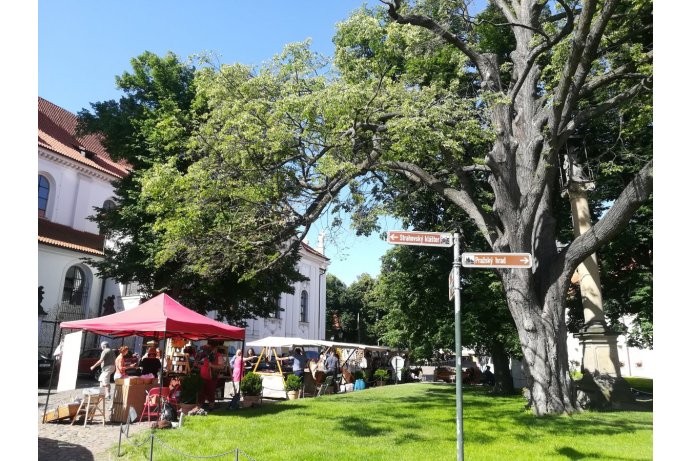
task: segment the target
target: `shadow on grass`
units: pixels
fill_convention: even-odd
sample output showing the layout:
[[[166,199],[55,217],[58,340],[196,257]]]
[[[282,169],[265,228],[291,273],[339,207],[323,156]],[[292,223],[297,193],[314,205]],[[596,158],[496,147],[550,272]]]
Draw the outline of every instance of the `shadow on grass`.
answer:
[[[579,451],[569,447],[563,447],[556,450],[558,454],[567,458],[570,460],[593,459],[597,459],[600,457],[600,453],[594,452],[590,452],[588,453]],[[608,460],[614,461],[618,460],[633,461],[646,461],[650,458],[632,458],[628,456],[626,457],[613,457],[610,455],[608,455]]]

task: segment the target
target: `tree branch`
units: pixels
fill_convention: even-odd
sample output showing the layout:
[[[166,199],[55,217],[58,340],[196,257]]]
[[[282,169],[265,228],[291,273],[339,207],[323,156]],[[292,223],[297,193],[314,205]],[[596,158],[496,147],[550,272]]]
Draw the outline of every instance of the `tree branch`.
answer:
[[[546,37],[546,41],[542,43],[533,49],[528,56],[524,70],[511,91],[510,97],[512,106],[514,105],[517,96],[522,86],[538,58],[544,53],[548,51],[557,44],[573,30],[574,20],[574,16],[570,7],[561,0],[556,0],[564,7],[567,20],[566,24],[552,39],[543,32],[542,35]]]
[[[589,96],[598,89],[612,82],[620,79],[637,78],[645,78],[649,76],[638,73],[632,73],[636,66],[636,63],[630,62],[606,74],[593,78],[585,83],[580,90],[579,99],[583,99]],[[652,61],[652,51],[646,54],[646,62]]]
[[[459,190],[451,187],[446,183],[438,179],[421,168],[417,165],[407,162],[390,161],[384,162],[381,165],[403,174],[409,180],[417,184],[421,183],[432,189],[443,197],[455,204],[465,211],[476,224],[482,234],[490,246],[498,237],[498,233],[497,228],[492,217],[483,212],[469,193],[464,189]]]
[[[598,116],[618,106],[632,98],[647,87],[651,79],[647,78],[638,84],[619,94],[614,96],[600,104],[585,109],[575,114],[573,118],[567,125],[563,131],[559,133],[559,137],[563,138],[570,135],[580,125],[587,120]]]
[[[454,35],[431,18],[419,15],[408,15],[404,16],[399,13],[401,2],[400,0],[379,0],[388,6],[388,14],[393,20],[400,24],[408,24],[422,27],[430,31],[461,51],[473,62],[479,70],[481,67],[481,55],[473,49],[465,42]]]

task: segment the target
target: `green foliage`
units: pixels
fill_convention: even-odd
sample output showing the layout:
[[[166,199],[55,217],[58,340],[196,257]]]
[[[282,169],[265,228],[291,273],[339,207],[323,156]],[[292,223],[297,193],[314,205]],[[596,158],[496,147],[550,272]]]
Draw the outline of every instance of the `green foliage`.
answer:
[[[240,389],[243,395],[252,396],[257,396],[261,395],[262,389],[262,383],[261,376],[258,374],[253,372],[249,372],[242,377],[240,384]]]
[[[359,369],[357,370],[356,370],[352,373],[355,380],[360,379],[365,379],[365,374],[363,370]]]
[[[201,390],[203,385],[203,381],[199,373],[193,372],[183,378],[180,385],[180,398],[182,403],[191,404],[197,403],[198,395]]]
[[[218,234],[228,215],[242,215],[242,209],[220,211],[211,207],[209,194],[201,195],[188,181],[195,181],[197,167],[191,146],[195,145],[199,123],[207,117],[209,110],[198,84],[208,72],[206,68],[199,72],[192,63],[183,63],[171,52],[162,57],[146,52],[131,61],[133,71],[116,78],[117,86],[126,94],[118,100],[92,103],[92,111],[82,110],[79,115],[79,132],[103,134],[103,144],[114,159],[125,161],[133,168],[128,176],[115,182],[116,208],[108,210],[98,209],[95,218],[102,232],[113,238],[114,246],[106,248],[104,260],[92,261],[101,273],[122,283],[138,283],[142,292],[150,296],[165,291],[186,305],[202,313],[214,310],[229,322],[241,323],[244,319],[266,314],[275,308],[274,301],[282,292],[292,292],[292,282],[304,279],[294,267],[299,255],[294,251],[270,268],[262,271],[242,254],[260,252],[261,246],[242,242],[243,251],[240,255],[222,243],[234,232],[232,227],[224,228],[224,239],[219,239]],[[212,243],[202,255],[196,252],[201,240]],[[276,247],[264,248],[264,254],[276,256]],[[195,234],[195,239],[183,240],[184,235]],[[208,153],[196,153],[201,162]],[[244,219],[255,219],[246,213]]]
[[[286,391],[298,391],[302,388],[302,383],[299,377],[293,374],[289,374],[286,379],[285,385]]]
[[[379,368],[375,371],[373,375],[374,379],[381,385],[386,381],[389,379],[389,375],[388,370]]]

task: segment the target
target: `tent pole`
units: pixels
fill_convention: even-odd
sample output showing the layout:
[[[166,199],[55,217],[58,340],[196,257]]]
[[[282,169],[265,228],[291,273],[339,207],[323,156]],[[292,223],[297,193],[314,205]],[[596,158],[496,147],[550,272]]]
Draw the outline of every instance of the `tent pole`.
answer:
[[[167,330],[164,330],[163,337],[163,345],[161,353],[161,365],[159,381],[159,400],[158,398],[159,406],[159,420],[163,412],[162,387],[163,387],[162,383],[164,374],[165,366],[166,342]]]

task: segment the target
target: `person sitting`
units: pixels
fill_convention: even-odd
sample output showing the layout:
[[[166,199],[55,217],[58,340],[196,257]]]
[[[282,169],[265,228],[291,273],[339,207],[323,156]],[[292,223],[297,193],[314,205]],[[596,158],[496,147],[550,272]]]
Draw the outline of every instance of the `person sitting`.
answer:
[[[489,386],[494,386],[495,382],[494,374],[490,370],[490,369],[489,365],[487,365],[484,372],[483,373],[483,384],[485,384]]]
[[[161,364],[160,359],[156,358],[157,353],[155,348],[150,348],[147,353],[147,357],[143,358],[140,363],[142,370],[142,375],[151,374],[157,376],[161,368]]]

